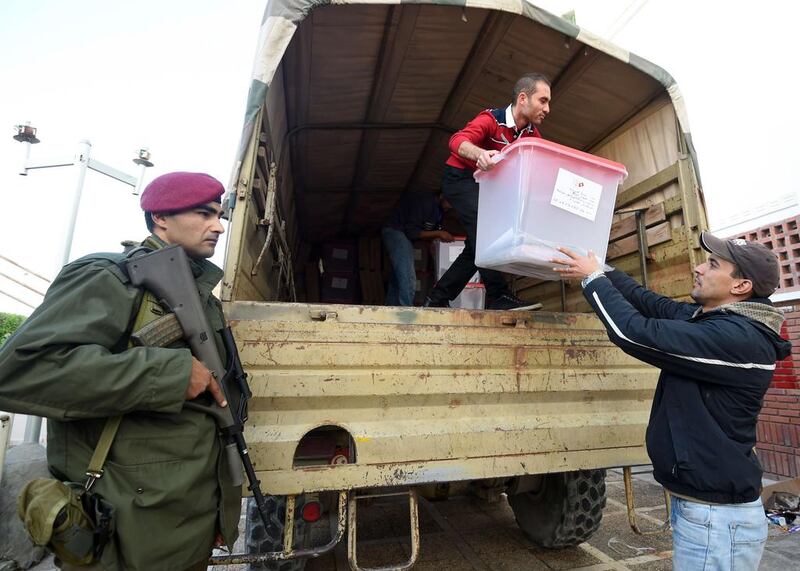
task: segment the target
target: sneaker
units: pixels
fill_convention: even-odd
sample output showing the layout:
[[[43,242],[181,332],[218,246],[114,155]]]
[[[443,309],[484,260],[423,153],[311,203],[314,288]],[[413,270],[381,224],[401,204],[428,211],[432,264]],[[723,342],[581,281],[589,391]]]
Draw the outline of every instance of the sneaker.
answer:
[[[449,300],[440,300],[436,301],[431,299],[430,297],[427,297],[421,307],[428,308],[450,308]]]
[[[510,294],[504,294],[496,298],[489,300],[487,305],[487,309],[492,310],[537,310],[542,308],[542,304],[535,302],[529,302],[521,300]]]

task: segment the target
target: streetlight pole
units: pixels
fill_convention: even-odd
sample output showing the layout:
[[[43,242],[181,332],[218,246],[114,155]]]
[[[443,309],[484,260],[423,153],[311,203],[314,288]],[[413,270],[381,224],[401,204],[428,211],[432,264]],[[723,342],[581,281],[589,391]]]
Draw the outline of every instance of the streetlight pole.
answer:
[[[133,187],[133,195],[138,194],[144,177],[146,168],[153,166],[148,149],[139,149],[137,157],[132,160],[140,166],[138,179],[96,160],[91,158],[91,143],[87,140],[80,141],[74,159],[52,163],[37,163],[30,160],[30,146],[40,142],[36,135],[37,129],[28,123],[24,125],[16,125],[17,134],[13,138],[25,145],[25,159],[19,175],[27,176],[29,170],[67,166],[73,166],[76,172],[76,184],[73,193],[73,201],[63,246],[60,268],[68,263],[79,209],[82,192],[87,170],[91,169]],[[41,417],[29,416],[26,425],[24,443],[38,443],[41,431]]]
[[[88,140],[81,140],[79,144],[73,165],[76,171],[76,184],[73,194],[73,201],[70,215],[68,222],[61,259],[61,266],[68,264],[80,203],[81,195],[90,158],[91,144]]]
[[[139,175],[137,184],[134,189],[133,194],[138,195],[140,194],[141,186],[143,181],[146,168],[152,167],[154,165],[150,160],[151,152],[146,148],[140,148],[137,157],[133,159],[133,162],[139,166]]]

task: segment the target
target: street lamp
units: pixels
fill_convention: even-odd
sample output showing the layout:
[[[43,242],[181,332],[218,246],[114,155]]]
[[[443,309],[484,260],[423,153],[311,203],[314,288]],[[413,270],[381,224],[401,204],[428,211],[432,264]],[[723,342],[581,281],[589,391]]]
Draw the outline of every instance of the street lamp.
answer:
[[[31,126],[28,121],[25,125],[16,125],[17,133],[13,138],[18,141],[23,142],[29,142],[35,144],[41,142],[36,137],[37,128]]]
[[[22,169],[19,174],[23,175],[27,175],[26,169],[29,159],[31,145],[36,144],[40,142],[36,135],[37,129],[28,123],[23,125],[21,124],[13,126],[17,130],[17,134],[12,137],[25,145],[25,155]]]
[[[144,178],[146,168],[154,166],[150,159],[150,152],[145,147],[139,150],[137,156],[133,159],[134,163],[140,166],[139,178],[135,178],[97,160],[90,157],[91,151],[91,144],[87,139],[79,142],[78,149],[73,159],[47,163],[30,161],[30,145],[40,142],[36,135],[37,129],[28,123],[23,125],[16,125],[17,134],[12,138],[26,145],[25,160],[20,174],[26,176],[29,170],[67,166],[74,166],[76,170],[76,185],[73,194],[73,202],[66,235],[63,245],[62,258],[62,265],[68,263],[84,181],[87,169],[93,170],[133,187],[133,194],[137,194]]]
[[[27,176],[29,170],[67,166],[74,166],[76,173],[76,184],[73,193],[73,202],[62,250],[61,265],[66,265],[69,259],[82,191],[87,169],[93,170],[133,187],[133,194],[137,194],[143,180],[146,168],[153,166],[149,150],[143,148],[138,151],[138,156],[132,160],[141,167],[138,179],[131,176],[90,157],[91,151],[91,143],[87,140],[80,141],[74,158],[50,163],[30,161],[30,145],[40,142],[36,135],[37,129],[28,123],[23,125],[15,125],[17,133],[13,138],[26,145],[25,158],[20,175]],[[41,428],[41,418],[35,417],[29,417],[25,433],[25,443],[38,443]]]
[[[151,154],[148,148],[140,148],[138,151],[138,155],[132,160],[135,164],[139,165],[140,169],[137,184],[134,189],[133,194],[137,196],[140,192],[141,185],[144,178],[145,169],[155,165],[150,160]]]

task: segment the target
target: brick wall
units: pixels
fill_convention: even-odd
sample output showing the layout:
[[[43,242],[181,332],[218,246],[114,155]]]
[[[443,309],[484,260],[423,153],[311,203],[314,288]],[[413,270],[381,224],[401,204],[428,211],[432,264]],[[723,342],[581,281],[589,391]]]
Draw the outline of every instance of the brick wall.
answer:
[[[800,305],[785,305],[782,309],[787,319],[781,332],[783,337],[792,341],[792,353],[786,360],[778,362],[772,383],[765,396],[757,427],[757,449],[766,477],[773,479],[794,478],[800,476],[800,378]],[[771,249],[778,257],[781,267],[781,278],[778,293],[788,294],[797,292],[797,298],[800,299],[800,216],[796,216],[730,237],[759,242]]]
[[[752,231],[744,232],[730,238],[740,238],[761,243],[772,250],[778,256],[781,266],[781,278],[778,293],[800,292],[800,216],[783,219],[779,222],[767,225]]]
[[[783,308],[786,318],[781,335],[792,342],[792,353],[787,359],[778,362],[772,383],[765,396],[757,427],[757,449],[766,477],[774,479],[794,478],[800,476],[800,383],[798,379],[800,375],[800,308],[789,306]]]

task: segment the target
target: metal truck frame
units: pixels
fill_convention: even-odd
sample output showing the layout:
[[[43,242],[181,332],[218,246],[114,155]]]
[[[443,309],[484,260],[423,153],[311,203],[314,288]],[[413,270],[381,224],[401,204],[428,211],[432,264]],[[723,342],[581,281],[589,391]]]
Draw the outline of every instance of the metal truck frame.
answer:
[[[703,259],[697,240],[707,223],[694,150],[682,98],[673,79],[660,68],[524,1],[439,2],[270,0],[263,19],[241,141],[227,199],[231,225],[221,294],[253,392],[246,434],[252,459],[279,522],[253,550],[269,550],[276,569],[293,558],[321,553],[303,541],[304,525],[293,506],[331,494],[330,510],[338,524],[333,539],[344,536],[346,503],[350,503],[351,541],[355,541],[354,513],[358,494],[388,488],[408,491],[413,520],[416,492],[435,484],[438,493],[464,484],[488,497],[506,493],[522,529],[536,544],[559,548],[586,540],[598,527],[605,502],[604,468],[647,464],[643,438],[658,372],[615,349],[583,299],[578,284],[514,278],[516,295],[545,304],[541,312],[500,312],[305,303],[304,281],[314,270],[313,247],[334,237],[372,235],[404,190],[437,191],[447,153],[447,138],[483,108],[507,104],[514,81],[526,71],[544,72],[553,79],[552,113],[541,128],[545,138],[626,164],[629,174],[618,194],[607,259],[664,295],[685,299],[691,290],[693,267]],[[358,568],[353,544],[351,566]]]

